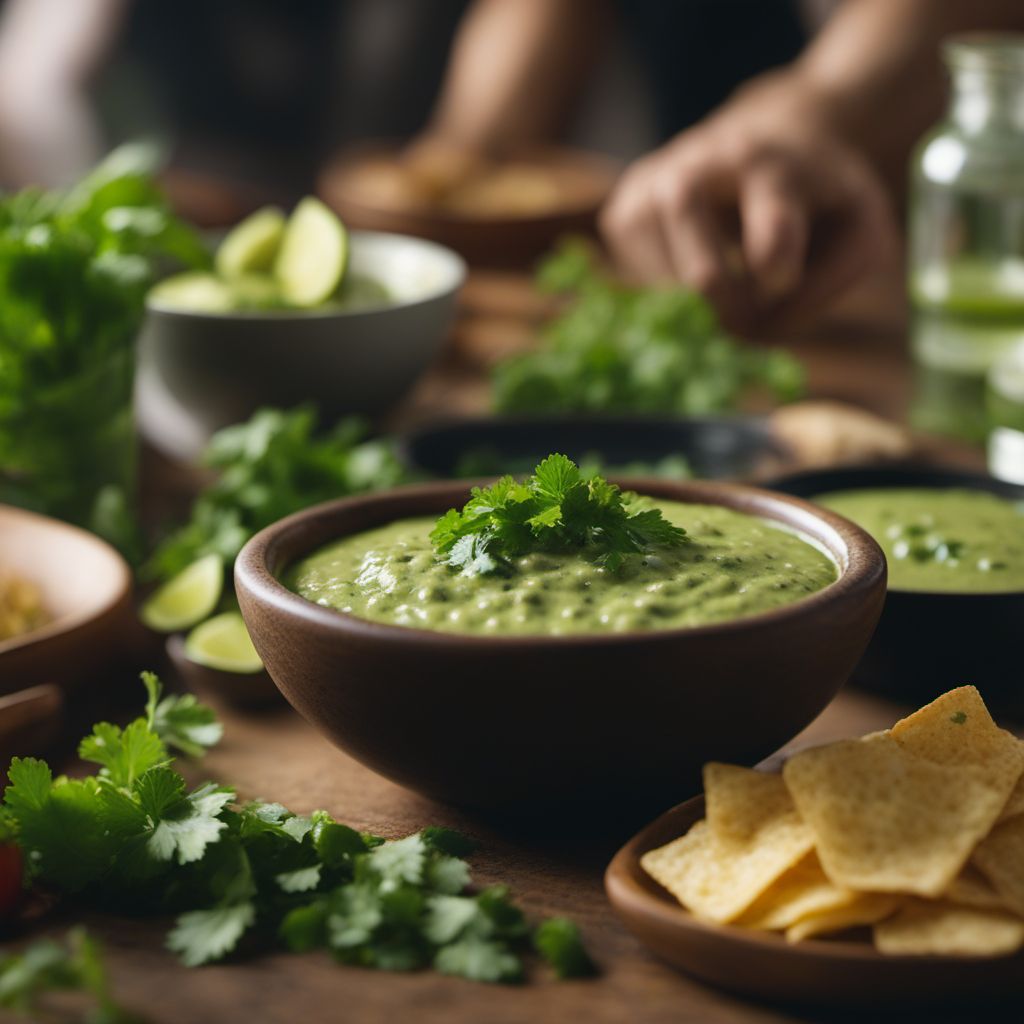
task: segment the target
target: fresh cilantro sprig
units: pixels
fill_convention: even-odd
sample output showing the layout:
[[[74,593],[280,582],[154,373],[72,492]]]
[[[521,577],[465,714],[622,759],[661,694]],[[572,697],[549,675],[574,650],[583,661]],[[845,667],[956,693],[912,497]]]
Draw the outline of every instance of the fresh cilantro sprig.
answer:
[[[204,464],[218,473],[215,480],[196,497],[188,523],[163,538],[144,571],[151,578],[169,578],[205,554],[216,553],[229,565],[247,540],[265,526],[297,510],[325,500],[396,485],[406,479],[407,473],[387,441],[364,440],[365,428],[357,419],[344,420],[327,433],[316,434],[316,413],[311,407],[301,406],[289,411],[263,407],[247,421],[222,429],[213,436],[203,456]]]
[[[446,563],[468,575],[510,572],[513,559],[532,551],[586,551],[611,570],[618,568],[627,555],[647,552],[654,548],[680,545],[685,539],[685,530],[668,522],[656,508],[632,508],[632,499],[597,474],[586,478],[567,456],[553,453],[541,462],[529,478],[521,482],[508,475],[488,488],[473,488],[470,499],[461,510],[452,509],[439,519],[430,536],[436,552]]]
[[[98,766],[95,774],[81,779],[54,777],[48,764],[35,758],[12,759],[0,814],[23,852],[30,880],[108,910],[121,905],[135,913],[178,914],[166,943],[188,967],[220,959],[242,946],[279,943],[296,952],[325,947],[344,963],[389,970],[433,969],[481,981],[512,982],[524,976],[523,957],[533,945],[561,977],[589,973],[590,963],[572,926],[555,918],[533,929],[502,886],[473,891],[468,856],[474,844],[459,833],[435,826],[393,841],[358,832],[321,811],[299,817],[279,804],[256,801],[240,804],[233,789],[210,782],[191,789],[175,768],[171,748],[198,755],[220,738],[220,726],[210,710],[189,697],[163,696],[155,675],[143,674],[147,697],[144,714],[124,727],[99,722],[79,746],[79,757]]]
[[[210,259],[199,237],[175,216],[154,177],[158,155],[143,145],[121,147],[68,192],[43,192],[34,188],[0,198],[0,500],[82,523],[135,555],[135,524],[130,517],[134,498],[128,493],[132,440],[130,401],[135,338],[143,318],[146,294],[158,265],[170,262],[202,265]]]
[[[509,359],[497,365],[493,378],[496,406],[500,411],[528,413],[575,412],[698,415],[735,410],[746,395],[761,388],[780,401],[792,401],[804,391],[804,371],[789,353],[741,344],[722,329],[711,306],[698,293],[680,288],[631,288],[603,274],[586,243],[576,240],[565,243],[540,266],[537,283],[542,290],[571,296],[563,311],[547,325],[539,348]]]
[[[50,1020],[51,1016],[46,1012],[48,996],[57,991],[83,991],[91,997],[92,1005],[83,1018],[84,1024],[142,1024],[142,1019],[120,1007],[114,1000],[98,943],[82,927],[70,930],[63,944],[47,939],[37,940],[20,953],[0,952],[0,1008],[11,1010],[28,1020]]]

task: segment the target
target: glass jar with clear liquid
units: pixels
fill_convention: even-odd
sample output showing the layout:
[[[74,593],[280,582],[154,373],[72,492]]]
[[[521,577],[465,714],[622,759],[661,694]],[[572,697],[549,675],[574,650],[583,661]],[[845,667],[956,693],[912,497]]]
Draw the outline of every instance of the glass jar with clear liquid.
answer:
[[[989,432],[985,400],[985,376],[999,355],[1024,336],[1024,35],[958,36],[945,43],[944,56],[952,78],[948,115],[919,145],[912,164],[909,237],[909,287],[912,309],[912,348],[917,369],[917,388],[911,420],[921,429],[981,442]]]

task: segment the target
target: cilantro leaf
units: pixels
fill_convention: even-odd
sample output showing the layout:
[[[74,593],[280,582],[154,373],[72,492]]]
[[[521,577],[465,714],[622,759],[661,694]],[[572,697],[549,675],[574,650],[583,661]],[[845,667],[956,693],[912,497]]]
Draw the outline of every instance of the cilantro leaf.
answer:
[[[252,535],[271,523],[302,508],[325,500],[392,486],[408,480],[408,474],[388,441],[364,439],[365,425],[354,419],[344,420],[328,433],[316,433],[316,411],[309,405],[288,410],[260,408],[248,421],[219,430],[211,439],[203,461],[219,475],[194,501],[189,521],[163,539],[144,568],[147,577],[169,578],[206,553],[217,553],[229,564]]]
[[[388,841],[372,850],[369,857],[369,863],[374,872],[380,877],[383,889],[393,888],[402,883],[418,884],[422,882],[426,861],[427,847],[421,834],[413,834],[403,839]]]
[[[147,844],[148,850],[156,860],[167,861],[175,859],[180,865],[201,859],[207,846],[216,841],[227,826],[218,816],[235,795],[233,790],[208,783],[167,808],[153,830]]]
[[[5,805],[17,821],[20,845],[29,855],[29,869],[47,882],[75,892],[100,878],[109,865],[118,841],[108,828],[107,814],[95,780],[75,781],[63,779],[54,781],[49,768],[44,762],[31,758],[14,758],[8,771],[10,783],[5,792]]]
[[[141,1020],[117,1005],[111,995],[109,983],[99,947],[82,927],[69,930],[64,944],[48,939],[37,940],[19,954],[0,953],[0,1008],[10,1009],[36,1020],[51,1019],[44,1002],[47,993],[57,991],[82,991],[90,996],[95,1005],[86,1019],[97,1024],[140,1024]]]
[[[533,941],[535,948],[553,968],[558,978],[583,977],[596,973],[596,968],[584,948],[579,930],[573,922],[561,917],[555,917],[544,921],[535,931]]]
[[[522,974],[522,964],[519,958],[509,950],[505,944],[497,941],[468,936],[460,940],[440,948],[434,959],[434,967],[439,973],[461,976],[471,980],[487,982],[508,982],[521,980]]]
[[[427,913],[423,928],[425,937],[431,942],[437,945],[444,945],[451,942],[467,928],[471,922],[478,920],[481,912],[479,905],[474,898],[454,895],[437,895],[429,898],[427,902]]]
[[[493,377],[495,406],[505,412],[621,412],[695,415],[735,410],[752,391],[766,390],[780,402],[799,398],[805,386],[802,366],[788,353],[745,345],[722,330],[711,306],[698,293],[680,288],[627,288],[602,272],[589,246],[576,240],[565,243],[540,266],[537,279],[541,289],[571,294],[561,313],[546,325],[540,347],[497,364]]]
[[[327,940],[332,949],[342,950],[368,943],[384,917],[379,888],[368,882],[356,882],[335,891],[330,902],[330,907],[326,920]]]
[[[80,758],[102,765],[101,776],[109,779],[114,786],[131,787],[135,781],[151,768],[167,761],[167,751],[158,735],[151,731],[145,718],[138,718],[123,729],[106,722],[97,723],[92,734],[79,743],[78,753]]]
[[[435,855],[428,863],[426,874],[427,883],[435,892],[447,894],[458,894],[470,884],[470,870],[467,862],[459,858],[443,855]]]
[[[256,920],[256,907],[251,901],[244,901],[236,904],[189,912],[181,915],[167,938],[167,947],[178,954],[185,966],[196,966],[219,959],[236,947],[242,936]]]
[[[295,952],[305,952],[324,946],[327,941],[326,923],[328,911],[326,899],[318,899],[310,903],[294,908],[283,918],[279,928],[279,934],[289,949]]]
[[[307,892],[316,889],[320,881],[322,864],[315,864],[310,866],[276,874],[275,879],[282,890],[287,893]]]
[[[439,826],[430,826],[423,829],[420,834],[427,845],[432,848],[453,857],[462,858],[468,856],[476,850],[477,844],[474,840],[455,830]]]
[[[634,508],[632,501],[600,476],[584,477],[577,466],[563,454],[553,454],[544,459],[523,484],[507,475],[488,488],[474,488],[463,510],[452,509],[439,519],[430,536],[438,557],[464,575],[512,572],[513,559],[533,551],[582,550],[614,571],[626,555],[643,553],[657,547],[677,546],[685,541],[685,531],[664,519],[658,508]]]
[[[202,704],[191,694],[161,698],[162,684],[153,672],[142,672],[142,678],[147,691],[146,720],[148,727],[166,745],[177,749],[191,757],[199,757],[210,747],[220,741],[224,730],[212,708]]]

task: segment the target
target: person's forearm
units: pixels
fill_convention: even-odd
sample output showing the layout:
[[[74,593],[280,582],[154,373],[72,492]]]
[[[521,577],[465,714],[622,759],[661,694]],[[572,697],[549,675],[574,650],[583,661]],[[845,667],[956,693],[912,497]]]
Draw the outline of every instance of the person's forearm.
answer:
[[[10,187],[28,184],[63,185],[87,168],[98,157],[101,143],[85,87],[113,43],[125,0],[7,0],[0,16],[0,185]]]
[[[450,143],[477,151],[498,154],[554,138],[564,126],[603,41],[610,15],[606,0],[477,0],[460,27],[442,93],[428,131]]]
[[[908,153],[914,142],[942,113],[946,91],[940,49],[943,38],[962,31],[1024,29],[1024,4],[1019,0],[846,0],[813,43],[783,75],[797,105],[808,118],[822,122],[863,151],[890,183],[901,185]]]

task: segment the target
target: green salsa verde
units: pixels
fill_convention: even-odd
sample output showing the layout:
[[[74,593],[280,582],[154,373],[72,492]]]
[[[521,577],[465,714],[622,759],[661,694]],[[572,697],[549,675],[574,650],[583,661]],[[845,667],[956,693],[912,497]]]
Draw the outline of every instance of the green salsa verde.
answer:
[[[904,590],[983,593],[1024,590],[1024,503],[1014,503],[989,492],[965,489],[897,488],[852,490],[821,495],[814,500],[859,524],[877,540],[889,560],[889,588]]]
[[[757,518],[717,506],[663,502],[658,505],[666,519],[688,531],[686,543],[628,557],[615,571],[599,566],[587,552],[559,553],[537,552],[516,558],[511,574],[464,576],[436,559],[429,535],[435,521],[429,518],[406,519],[334,542],[300,562],[291,573],[290,586],[308,600],[373,621],[454,633],[494,635],[558,635],[667,629],[701,625],[748,616],[795,601],[832,583],[837,577],[837,567],[827,555],[800,537]]]

